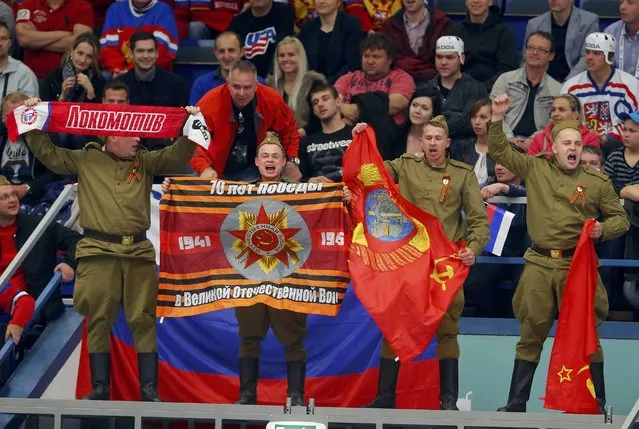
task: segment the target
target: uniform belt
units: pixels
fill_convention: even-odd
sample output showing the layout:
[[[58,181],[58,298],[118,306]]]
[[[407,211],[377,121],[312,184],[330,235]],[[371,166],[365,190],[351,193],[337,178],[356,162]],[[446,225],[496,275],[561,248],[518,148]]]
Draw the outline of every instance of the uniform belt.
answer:
[[[571,257],[574,255],[576,248],[564,249],[548,249],[542,248],[533,243],[531,247],[533,251],[534,251],[544,256],[549,257],[555,259],[561,259]]]
[[[125,236],[107,234],[100,232],[88,229],[84,229],[83,235],[86,237],[98,240],[107,242],[120,244],[125,245],[130,245],[138,243],[147,240],[146,232],[144,232],[132,235],[123,235]]]

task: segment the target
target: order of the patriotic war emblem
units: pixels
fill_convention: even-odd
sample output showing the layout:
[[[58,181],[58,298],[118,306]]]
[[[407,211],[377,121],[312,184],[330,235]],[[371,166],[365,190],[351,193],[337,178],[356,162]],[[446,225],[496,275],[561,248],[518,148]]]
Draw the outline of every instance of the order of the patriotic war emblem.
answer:
[[[220,231],[220,238],[228,261],[240,274],[249,279],[261,281],[268,280],[278,280],[289,275],[305,263],[310,255],[312,244],[311,235],[303,218],[288,204],[276,200],[266,199],[257,199],[240,204],[225,218]]]

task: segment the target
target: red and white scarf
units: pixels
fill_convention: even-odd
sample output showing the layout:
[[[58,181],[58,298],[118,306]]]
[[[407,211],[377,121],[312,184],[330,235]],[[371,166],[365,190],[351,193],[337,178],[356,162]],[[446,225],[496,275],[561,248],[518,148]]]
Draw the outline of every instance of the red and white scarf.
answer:
[[[207,150],[210,142],[210,134],[202,114],[191,115],[183,108],[113,104],[73,103],[67,102],[42,102],[32,107],[20,106],[8,115],[6,122],[10,140],[15,142],[19,135],[31,130],[85,135],[134,136],[142,138],[172,138],[184,135]]]

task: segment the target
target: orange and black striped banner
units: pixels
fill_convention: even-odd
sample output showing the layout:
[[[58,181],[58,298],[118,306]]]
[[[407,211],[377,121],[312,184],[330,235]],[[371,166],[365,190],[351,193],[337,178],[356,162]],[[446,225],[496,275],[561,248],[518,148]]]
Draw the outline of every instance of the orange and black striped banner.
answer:
[[[349,243],[348,216],[344,206],[342,183],[321,184],[276,182],[270,183],[250,183],[192,178],[173,178],[169,191],[160,201],[160,282],[157,311],[158,317],[179,317],[195,315],[226,308],[247,306],[263,303],[274,308],[312,314],[337,315],[350,280],[347,263]]]

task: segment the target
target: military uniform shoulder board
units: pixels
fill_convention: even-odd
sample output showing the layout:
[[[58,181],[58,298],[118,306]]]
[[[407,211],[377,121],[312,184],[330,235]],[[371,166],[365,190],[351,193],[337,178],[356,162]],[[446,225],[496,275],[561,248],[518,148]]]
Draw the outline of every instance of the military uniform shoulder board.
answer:
[[[103,146],[100,143],[96,142],[90,142],[86,144],[85,145],[83,148],[85,150],[95,149],[101,151]]]
[[[470,171],[474,171],[474,167],[470,165],[460,161],[452,159],[449,159],[450,164],[456,167],[464,169]]]
[[[399,157],[408,160],[412,160],[417,162],[421,162],[425,159],[423,153],[404,153]]]
[[[602,180],[607,182],[608,180],[609,182],[609,177],[608,175],[597,170],[592,168],[586,167],[584,167],[584,172],[593,176],[597,177]]]
[[[553,156],[553,153],[551,152],[540,152],[536,154],[535,153],[534,157],[539,158],[546,158],[550,156]]]

